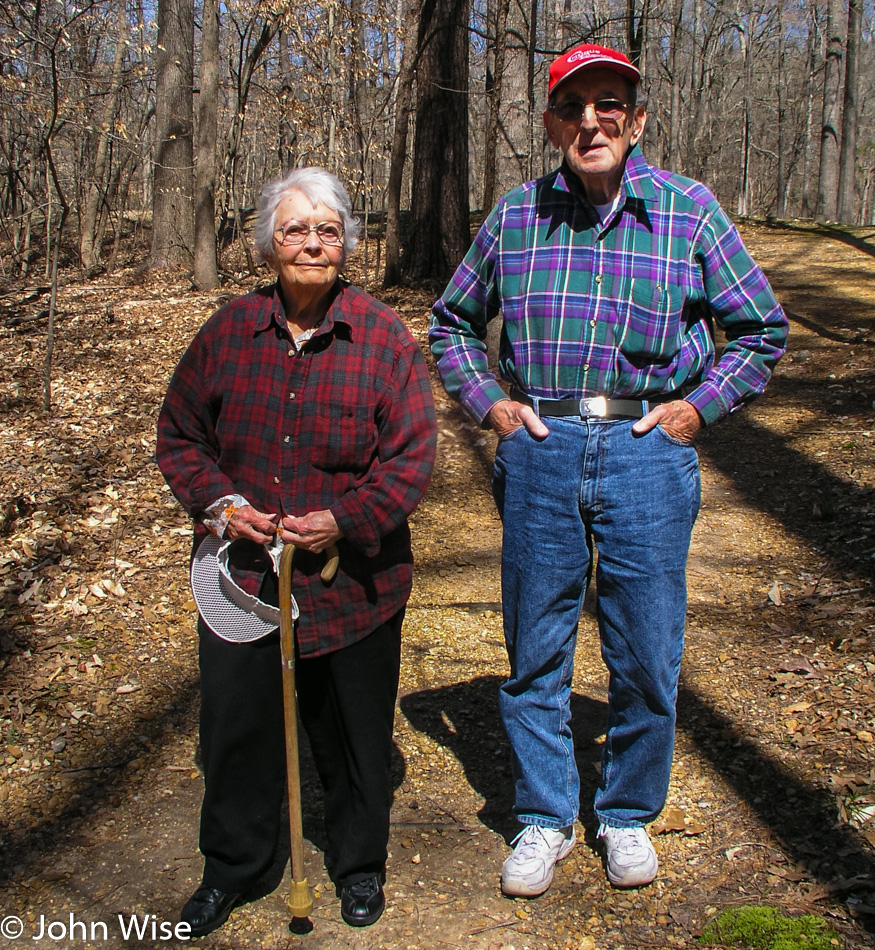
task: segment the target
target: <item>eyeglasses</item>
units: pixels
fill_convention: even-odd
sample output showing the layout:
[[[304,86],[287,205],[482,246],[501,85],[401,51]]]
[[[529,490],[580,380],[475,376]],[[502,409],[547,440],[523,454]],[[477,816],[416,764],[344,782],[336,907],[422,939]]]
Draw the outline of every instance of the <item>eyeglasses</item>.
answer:
[[[613,98],[605,98],[594,101],[592,105],[598,121],[618,123],[625,115],[629,105]],[[589,104],[571,97],[548,107],[562,122],[579,122],[583,119],[586,109]]]
[[[305,222],[294,220],[290,220],[274,231],[274,239],[282,246],[295,246],[304,243],[311,232],[315,232],[324,246],[339,246],[343,244],[344,231],[341,223],[334,221],[326,221],[311,225]]]

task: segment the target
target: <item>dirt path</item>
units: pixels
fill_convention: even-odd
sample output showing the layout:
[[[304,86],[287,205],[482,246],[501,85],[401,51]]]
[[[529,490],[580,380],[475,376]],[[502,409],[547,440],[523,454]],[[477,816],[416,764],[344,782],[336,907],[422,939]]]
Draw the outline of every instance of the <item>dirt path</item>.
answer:
[[[493,437],[473,427],[439,391],[440,462],[428,496],[415,517],[416,585],[408,612],[396,735],[395,792],[386,915],[364,933],[345,927],[321,866],[318,785],[308,761],[303,762],[308,871],[315,889],[314,932],[301,938],[288,932],[287,878],[267,897],[236,910],[228,924],[199,945],[220,948],[564,948],[610,950],[693,947],[707,917],[728,904],[762,902],[828,917],[842,932],[846,950],[872,946],[875,826],[865,809],[874,800],[873,733],[875,495],[873,487],[875,261],[869,248],[804,232],[756,228],[744,232],[793,316],[793,347],[766,399],[702,439],[704,501],[689,569],[690,607],[677,748],[664,832],[655,836],[662,869],[654,886],[625,894],[608,888],[597,853],[590,807],[606,710],[606,683],[591,614],[583,615],[575,676],[573,723],[583,787],[579,846],[559,868],[551,891],[538,901],[505,901],[498,892],[498,872],[512,834],[508,748],[497,717],[496,689],[505,673],[498,572],[500,529],[489,491]],[[217,304],[182,287],[139,287],[127,280],[71,288],[61,302],[66,314],[52,416],[37,413],[39,336],[11,327],[0,340],[11,375],[3,390],[2,465],[0,577],[3,595],[0,805],[7,811],[0,856],[0,946],[31,945],[69,947],[164,946],[179,909],[201,878],[195,840],[201,784],[195,767],[197,688],[190,598],[186,588],[187,526],[151,461],[154,414],[169,371],[194,329]],[[428,299],[401,293],[391,300],[423,340]],[[106,324],[104,305],[114,299],[114,323]],[[13,941],[14,916],[22,921],[22,938]]]

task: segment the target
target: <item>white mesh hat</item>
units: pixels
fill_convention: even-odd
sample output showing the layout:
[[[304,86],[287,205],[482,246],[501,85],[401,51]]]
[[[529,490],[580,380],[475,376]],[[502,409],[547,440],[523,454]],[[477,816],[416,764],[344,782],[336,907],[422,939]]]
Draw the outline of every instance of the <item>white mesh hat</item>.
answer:
[[[191,567],[191,587],[200,615],[214,633],[222,639],[233,642],[250,642],[273,632],[280,624],[280,613],[278,609],[247,593],[232,578],[228,564],[228,550],[232,543],[209,534],[196,551]],[[297,619],[299,615],[298,606],[292,596],[292,618]],[[275,570],[278,563],[278,553],[268,548]]]

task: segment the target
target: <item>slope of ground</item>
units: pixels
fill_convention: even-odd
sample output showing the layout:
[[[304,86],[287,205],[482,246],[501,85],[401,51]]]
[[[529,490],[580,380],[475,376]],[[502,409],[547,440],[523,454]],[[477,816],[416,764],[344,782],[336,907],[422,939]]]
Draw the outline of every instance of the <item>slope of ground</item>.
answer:
[[[499,526],[488,488],[494,437],[474,427],[436,386],[441,453],[434,480],[413,524],[417,576],[408,614],[397,726],[388,910],[378,925],[361,933],[345,927],[320,864],[319,788],[305,752],[303,781],[308,870],[315,892],[314,933],[296,937],[288,929],[287,878],[267,897],[244,906],[201,946],[221,948],[592,948],[693,947],[706,920],[723,906],[759,902],[827,917],[840,929],[847,950],[873,946],[875,850],[875,652],[875,502],[872,442],[875,425],[875,249],[866,234],[761,225],[743,232],[792,318],[792,347],[765,398],[701,439],[704,501],[689,568],[690,605],[675,764],[668,806],[654,835],[663,870],[652,887],[622,894],[606,886],[590,811],[607,701],[593,616],[584,612],[575,675],[573,723],[583,787],[579,845],[558,870],[552,889],[539,901],[507,901],[498,892],[498,871],[513,833],[508,747],[497,717],[496,689],[507,669],[500,620]],[[189,527],[153,464],[155,415],[170,372],[193,332],[223,298],[132,270],[87,283],[72,281],[60,295],[51,411],[41,411],[46,294],[10,287],[3,297],[0,494],[0,812],[0,942],[73,947],[162,946],[201,873],[196,843],[200,780],[194,761],[198,691],[192,604],[187,586]],[[386,296],[424,344],[429,298],[409,292]]]

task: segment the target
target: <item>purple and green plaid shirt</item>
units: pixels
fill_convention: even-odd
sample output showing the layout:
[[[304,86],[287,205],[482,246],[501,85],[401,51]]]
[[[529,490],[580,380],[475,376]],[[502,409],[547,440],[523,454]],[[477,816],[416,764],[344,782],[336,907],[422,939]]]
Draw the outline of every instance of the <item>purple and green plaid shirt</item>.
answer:
[[[761,393],[785,348],[788,322],[764,275],[747,252],[735,227],[705,185],[649,166],[636,145],[628,157],[618,205],[604,223],[600,222],[575,174],[566,166],[509,192],[490,213],[433,312],[430,340],[446,388],[481,424],[493,404],[506,396],[486,364],[486,324],[500,312],[505,320],[498,357],[502,378],[531,396],[558,399],[600,395],[648,399],[682,390],[709,425]],[[723,330],[727,341],[719,360],[715,360],[714,322]]]

